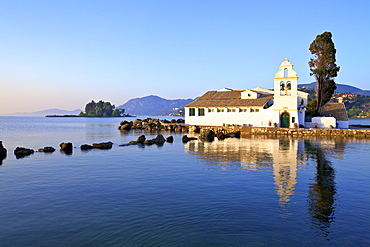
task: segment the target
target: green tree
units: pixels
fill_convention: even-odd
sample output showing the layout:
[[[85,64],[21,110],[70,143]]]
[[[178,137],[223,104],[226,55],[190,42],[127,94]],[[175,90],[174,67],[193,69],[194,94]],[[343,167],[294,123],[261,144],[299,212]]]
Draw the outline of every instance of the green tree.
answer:
[[[310,44],[309,50],[313,56],[309,62],[309,66],[311,71],[310,75],[315,77],[317,85],[316,90],[316,111],[321,112],[321,107],[329,101],[333,94],[336,88],[334,77],[336,77],[340,67],[336,65],[336,50],[334,44],[332,40],[332,34],[329,32],[325,32],[316,36],[315,40]]]
[[[112,116],[115,117],[119,117],[123,115],[125,111],[125,109],[121,109],[117,108],[118,109],[114,109],[112,113]]]
[[[87,115],[91,114],[95,114],[96,103],[95,103],[93,99],[90,103],[86,104],[85,108],[85,112]]]
[[[85,113],[80,112],[79,116],[99,117],[111,117],[113,116],[118,117],[123,115],[125,110],[123,109],[115,109],[115,105],[113,105],[109,102],[105,102],[101,100],[98,102],[94,102],[93,100],[85,105]]]

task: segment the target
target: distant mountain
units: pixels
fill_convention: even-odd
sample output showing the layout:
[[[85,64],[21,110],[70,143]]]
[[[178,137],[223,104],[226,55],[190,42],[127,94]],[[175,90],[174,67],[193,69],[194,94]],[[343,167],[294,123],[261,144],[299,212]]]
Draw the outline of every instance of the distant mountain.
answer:
[[[124,104],[117,107],[117,108],[121,108],[125,109],[125,113],[132,115],[153,116],[163,116],[170,115],[178,113],[178,109],[183,107],[193,101],[195,99],[182,99],[170,100],[159,97],[160,96],[151,95],[146,97],[130,99],[129,101]]]
[[[38,116],[55,115],[77,115],[82,111],[81,109],[77,109],[72,111],[63,110],[59,109],[49,109],[45,110],[33,112],[29,112],[17,113],[6,114],[9,116]]]
[[[370,90],[363,90],[353,86],[342,84],[340,84],[336,83],[337,88],[335,91],[335,93],[350,93],[367,96],[370,96]],[[316,88],[316,82],[311,82],[313,83],[305,84],[299,84],[298,87],[305,87]]]

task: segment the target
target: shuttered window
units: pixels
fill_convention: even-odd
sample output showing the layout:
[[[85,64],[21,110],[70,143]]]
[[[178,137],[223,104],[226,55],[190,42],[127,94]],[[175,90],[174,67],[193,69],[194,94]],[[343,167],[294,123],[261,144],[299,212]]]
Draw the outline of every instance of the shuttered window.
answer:
[[[195,116],[195,108],[189,108],[189,116]]]
[[[205,114],[205,109],[203,108],[199,108],[198,111],[198,116],[204,116]]]

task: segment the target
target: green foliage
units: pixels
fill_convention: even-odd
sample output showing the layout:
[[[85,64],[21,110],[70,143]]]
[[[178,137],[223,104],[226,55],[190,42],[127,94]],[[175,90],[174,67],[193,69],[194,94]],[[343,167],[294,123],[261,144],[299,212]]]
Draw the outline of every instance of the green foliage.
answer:
[[[316,110],[320,112],[322,106],[326,104],[331,98],[336,88],[336,85],[334,79],[339,71],[340,67],[336,65],[336,50],[334,44],[332,40],[332,34],[329,32],[325,32],[320,35],[317,35],[315,40],[310,44],[309,50],[313,56],[309,62],[309,66],[311,71],[310,75],[315,77],[317,85],[316,94]]]
[[[94,100],[93,100],[85,105],[85,113],[80,112],[79,116],[98,117],[118,117],[123,115],[125,110],[123,109],[115,109],[115,106],[113,105],[109,102],[105,102],[101,100],[98,102],[94,102]]]
[[[333,96],[333,101],[339,101],[339,99],[344,103],[349,117],[370,117],[370,96],[359,95],[355,94],[347,93],[338,93]]]
[[[356,107],[357,108],[353,108],[347,111],[348,116],[350,117],[354,117],[359,115],[362,111],[358,108]]]

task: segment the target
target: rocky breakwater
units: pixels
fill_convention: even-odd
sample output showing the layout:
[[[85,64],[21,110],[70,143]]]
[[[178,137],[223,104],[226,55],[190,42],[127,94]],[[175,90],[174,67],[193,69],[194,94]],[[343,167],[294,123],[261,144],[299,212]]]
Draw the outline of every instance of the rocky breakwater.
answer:
[[[148,118],[144,119],[136,119],[132,121],[127,121],[125,120],[121,121],[120,126],[117,128],[120,130],[126,130],[137,129],[153,131],[163,130],[168,131],[181,132],[185,132],[189,131],[188,127],[185,124],[184,120],[182,119],[174,119],[170,121],[168,120],[161,120],[153,118]]]
[[[213,141],[215,137],[219,140],[223,140],[229,138],[240,138],[240,130],[238,129],[231,128],[211,127],[204,127],[199,129],[200,137],[198,137],[202,140],[209,141]]]

